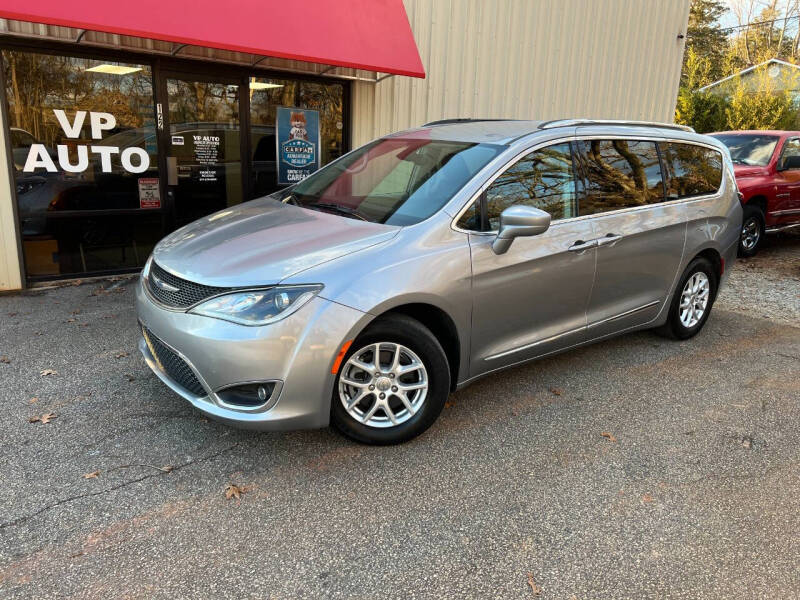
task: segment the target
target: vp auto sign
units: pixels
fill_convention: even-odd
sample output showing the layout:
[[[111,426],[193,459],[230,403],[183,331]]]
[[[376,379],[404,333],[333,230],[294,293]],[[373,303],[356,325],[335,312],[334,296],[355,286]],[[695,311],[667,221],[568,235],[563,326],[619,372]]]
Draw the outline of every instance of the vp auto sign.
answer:
[[[60,144],[56,147],[59,167],[64,171],[74,173],[85,172],[89,166],[89,153],[99,156],[102,173],[112,173],[111,159],[112,155],[119,155],[119,159],[124,170],[131,173],[143,173],[149,168],[150,160],[149,155],[145,149],[135,146],[122,149],[116,146],[96,145],[84,145],[74,146],[78,158],[74,164],[70,160],[68,145]],[[116,119],[111,113],[78,111],[71,122],[64,110],[54,109],[54,113],[66,137],[70,139],[79,139],[88,114],[92,140],[101,140],[103,131],[112,130],[116,125]],[[58,169],[45,144],[36,143],[31,145],[23,170],[25,172],[32,172],[37,168],[43,168],[50,172],[57,172]]]
[[[276,121],[278,164],[278,184],[291,184],[299,182],[319,168],[319,111],[288,107],[278,107]]]

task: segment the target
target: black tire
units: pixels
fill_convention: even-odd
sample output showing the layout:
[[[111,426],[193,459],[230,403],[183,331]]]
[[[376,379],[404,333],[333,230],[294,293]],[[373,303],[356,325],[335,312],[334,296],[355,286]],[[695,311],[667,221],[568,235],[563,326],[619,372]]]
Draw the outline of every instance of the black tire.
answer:
[[[763,239],[765,232],[765,217],[763,212],[758,206],[752,205],[745,205],[743,208],[743,220],[738,249],[738,256],[743,258],[752,257],[757,253]]]
[[[432,425],[441,412],[450,391],[450,371],[446,354],[435,336],[421,323],[405,315],[396,314],[379,318],[354,340],[342,361],[334,385],[331,404],[331,422],[341,432],[348,437],[361,443],[377,445],[387,445],[403,443],[421,434]],[[375,343],[394,343],[404,346],[415,354],[423,364],[427,373],[428,390],[416,413],[405,421],[397,425],[381,428],[366,425],[349,414],[340,397],[340,379],[345,373],[348,360],[356,353]],[[365,407],[374,400],[366,396]],[[388,397],[396,403],[398,399],[389,393]],[[388,418],[384,410],[379,409],[384,416]]]
[[[680,279],[672,298],[666,324],[656,330],[660,334],[673,339],[683,340],[693,337],[703,328],[710,314],[716,296],[718,285],[718,276],[714,267],[707,259],[699,257],[694,259],[687,267]],[[680,319],[681,306],[681,298],[687,282],[698,272],[704,273],[709,282],[708,299],[704,313],[697,323],[688,328]]]

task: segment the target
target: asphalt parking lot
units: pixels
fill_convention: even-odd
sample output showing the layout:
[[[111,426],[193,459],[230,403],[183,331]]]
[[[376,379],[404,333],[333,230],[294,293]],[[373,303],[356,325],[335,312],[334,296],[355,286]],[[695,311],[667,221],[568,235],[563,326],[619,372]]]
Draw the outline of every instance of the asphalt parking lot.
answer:
[[[150,374],[137,352],[131,289],[136,279],[99,282],[0,296],[0,448],[0,598],[31,598],[790,598],[800,594],[800,236],[773,238],[756,258],[737,263],[703,333],[686,343],[671,342],[644,331],[494,375],[453,396],[439,420],[426,435],[401,447],[373,448],[351,443],[331,430],[271,434],[239,431],[204,419]]]

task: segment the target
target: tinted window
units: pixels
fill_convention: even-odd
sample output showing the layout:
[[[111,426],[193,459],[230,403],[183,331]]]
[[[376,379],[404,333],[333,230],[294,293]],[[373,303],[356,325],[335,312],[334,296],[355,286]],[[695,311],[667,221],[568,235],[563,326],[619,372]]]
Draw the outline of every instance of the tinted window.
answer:
[[[415,224],[433,215],[479,171],[506,147],[492,145],[419,139],[389,138],[376,141],[357,150],[306,178],[291,190],[291,201],[303,207],[374,222],[401,226]]]
[[[463,229],[473,231],[482,231],[482,227],[480,213],[480,201],[474,201],[462,215],[458,221],[457,226]]]
[[[576,191],[573,166],[569,143],[564,143],[537,150],[524,157],[498,177],[486,192],[487,213],[490,231],[499,229],[499,217],[503,210],[515,204],[532,206],[550,213],[553,220],[569,218],[575,216]]]
[[[660,146],[667,173],[667,191],[669,199],[674,199],[715,193],[720,187],[722,176],[722,156],[720,152],[698,145],[675,143],[661,143]]]
[[[654,142],[623,140],[586,140],[579,143],[586,182],[585,198],[580,202],[579,215],[587,215],[661,202],[664,194],[662,178],[657,149]]]

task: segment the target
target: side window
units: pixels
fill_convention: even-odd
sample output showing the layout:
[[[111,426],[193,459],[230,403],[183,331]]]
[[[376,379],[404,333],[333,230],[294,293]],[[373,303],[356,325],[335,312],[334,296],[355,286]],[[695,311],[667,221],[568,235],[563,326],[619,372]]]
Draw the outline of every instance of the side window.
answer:
[[[482,231],[480,213],[480,199],[471,204],[469,208],[465,211],[457,222],[457,226],[464,230],[473,231]]]
[[[779,168],[786,170],[800,169],[800,138],[792,138],[787,140],[784,146],[779,163]]]
[[[498,230],[500,215],[504,209],[516,204],[528,205],[549,212],[554,221],[575,216],[576,190],[573,165],[569,143],[561,143],[534,151],[524,157],[499,176],[487,190],[485,194],[489,230]]]
[[[715,193],[719,189],[722,179],[722,155],[718,151],[698,145],[668,142],[659,144],[667,173],[667,196],[670,200]]]
[[[661,202],[665,199],[661,169],[657,148],[653,141],[618,140],[586,140],[579,143],[586,184],[584,199],[580,202],[579,212],[580,216],[600,213]]]

